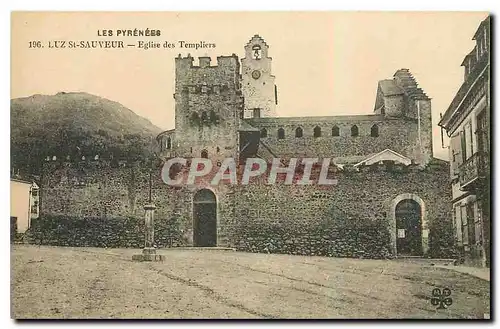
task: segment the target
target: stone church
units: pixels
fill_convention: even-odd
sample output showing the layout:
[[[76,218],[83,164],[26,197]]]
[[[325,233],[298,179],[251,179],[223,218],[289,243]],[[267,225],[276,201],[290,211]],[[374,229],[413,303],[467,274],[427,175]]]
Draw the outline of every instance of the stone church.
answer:
[[[278,94],[273,73],[269,46],[262,37],[255,34],[244,47],[246,56],[240,60],[236,55],[218,57],[215,66],[209,57],[200,57],[197,62],[191,56],[175,58],[175,129],[163,132],[157,138],[158,153],[164,162],[175,157],[211,159],[214,164],[231,157],[241,164],[248,158],[260,158],[269,163],[279,157],[285,167],[290,158],[331,158],[329,171],[338,181],[332,186],[285,184],[281,181],[271,185],[258,177],[250,184],[221,184],[214,186],[202,180],[193,185],[169,186],[162,181],[160,169],[153,174],[152,182],[148,182],[148,170],[135,166],[112,168],[103,164],[85,167],[78,186],[71,186],[72,165],[59,169],[53,168],[44,185],[44,213],[52,215],[72,214],[78,217],[120,218],[135,217],[139,224],[143,219],[143,205],[148,202],[148,189],[156,206],[155,221],[155,241],[158,246],[232,247],[243,251],[343,257],[378,258],[411,256],[452,257],[454,244],[450,219],[449,164],[433,157],[432,138],[431,100],[419,86],[408,69],[398,69],[392,78],[379,81],[372,115],[277,117]],[[140,246],[144,237],[125,222],[116,225],[119,233],[108,233],[114,242],[99,243],[81,242],[101,246]],[[186,168],[180,168],[171,175],[186,175]],[[94,231],[97,236],[108,229],[100,228]],[[109,221],[94,221],[98,225],[108,225]],[[298,165],[296,173],[304,169]]]
[[[184,213],[193,246],[231,246],[253,251],[283,252],[361,256],[403,255],[423,256],[429,254],[430,243],[434,243],[439,254],[441,230],[448,230],[449,197],[447,176],[448,164],[433,157],[432,138],[431,100],[419,86],[408,69],[397,70],[392,79],[379,80],[373,114],[367,115],[276,117],[277,93],[268,44],[256,34],[245,46],[245,57],[240,61],[236,55],[217,57],[217,65],[211,65],[209,57],[200,57],[197,66],[191,56],[176,58],[175,95],[175,129],[164,132],[157,137],[162,156],[166,159],[176,157],[192,158],[199,157],[220,161],[227,157],[242,160],[256,156],[270,162],[272,158],[331,158],[339,185],[326,189],[315,186],[268,185],[257,182],[248,186],[211,186],[201,183],[174,191],[186,198]],[[381,228],[386,234],[372,231]]]

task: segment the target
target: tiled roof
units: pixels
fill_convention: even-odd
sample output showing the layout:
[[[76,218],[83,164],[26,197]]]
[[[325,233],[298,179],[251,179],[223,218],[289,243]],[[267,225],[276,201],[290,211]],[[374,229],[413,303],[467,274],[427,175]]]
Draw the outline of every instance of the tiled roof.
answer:
[[[397,84],[391,79],[385,79],[387,80],[383,80],[379,81],[379,86],[384,96],[387,96],[400,95],[404,93],[403,89],[397,86]]]

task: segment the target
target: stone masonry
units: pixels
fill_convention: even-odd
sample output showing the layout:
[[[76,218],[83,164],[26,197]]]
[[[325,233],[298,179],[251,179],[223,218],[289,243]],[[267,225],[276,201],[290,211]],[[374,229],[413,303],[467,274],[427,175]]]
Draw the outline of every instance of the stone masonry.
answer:
[[[261,37],[255,35],[245,47],[246,57],[240,62],[236,55],[217,57],[217,65],[211,66],[209,57],[201,57],[197,66],[191,56],[176,58],[175,111],[175,128],[157,136],[158,150],[162,160],[153,171],[153,202],[156,206],[155,219],[155,245],[164,247],[197,245],[200,236],[213,234],[217,246],[232,247],[247,251],[347,257],[384,258],[398,256],[401,239],[412,229],[419,234],[413,237],[420,246],[417,254],[421,256],[452,257],[454,253],[450,217],[450,195],[447,176],[449,169],[447,162],[432,157],[431,102],[407,69],[397,70],[392,79],[379,81],[373,115],[346,116],[275,118],[276,93],[268,53],[269,47]],[[83,243],[89,245],[107,245],[107,235],[114,246],[136,246],[143,238],[143,227],[132,223],[143,217],[143,206],[148,201],[149,167],[141,162],[126,162],[117,167],[104,160],[73,163],[55,161],[46,163],[41,190],[41,214],[54,225],[43,230],[42,219],[32,235],[42,231],[53,244],[72,245],[74,223],[85,226],[87,232],[106,231],[96,240],[88,233]],[[174,157],[211,159],[213,164],[230,157],[243,164],[246,158],[260,158],[270,162],[274,158],[280,158],[286,163],[290,157],[332,158],[329,173],[339,182],[333,186],[268,184],[263,176],[246,185],[222,183],[214,187],[203,179],[191,185],[169,186],[161,180],[161,164]],[[401,229],[398,215],[396,209],[403,200],[413,200],[420,209],[410,227]],[[200,203],[212,210],[201,214],[195,212]],[[214,201],[197,199],[203,189]],[[119,239],[111,233],[122,234],[126,225],[127,239]],[[188,168],[182,168],[177,173],[178,177],[185,176]],[[65,234],[56,234],[58,226],[65,228]],[[211,225],[199,229],[202,221]]]

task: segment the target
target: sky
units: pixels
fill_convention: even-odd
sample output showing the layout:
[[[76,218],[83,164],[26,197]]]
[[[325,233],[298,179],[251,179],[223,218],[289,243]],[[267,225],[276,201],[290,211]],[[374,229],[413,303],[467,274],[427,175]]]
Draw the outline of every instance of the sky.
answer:
[[[441,147],[440,129],[437,125],[440,113],[444,113],[463,81],[463,69],[460,65],[465,55],[471,51],[475,44],[472,38],[479,24],[488,14],[483,12],[202,12],[84,13],[35,13],[21,12],[11,14],[11,98],[24,97],[36,94],[55,94],[59,92],[88,92],[120,103],[165,130],[174,128],[174,59],[177,55],[210,56],[215,64],[217,56],[236,54],[242,59],[245,45],[255,33],[264,38],[269,46],[269,56],[273,57],[272,70],[278,90],[278,116],[312,116],[372,114],[378,81],[391,78],[398,68],[407,68],[412,72],[420,86],[432,100],[434,156],[446,159],[449,152]],[[127,44],[143,41],[168,42],[176,44],[176,48],[134,49],[61,49],[49,48],[49,43],[57,40],[74,41],[93,41],[122,40]],[[116,29],[161,30],[161,35],[148,37],[116,36]],[[179,41],[215,43],[216,47],[197,50],[179,48]],[[101,30],[113,30],[114,36],[99,36]],[[29,48],[39,40],[44,48]]]

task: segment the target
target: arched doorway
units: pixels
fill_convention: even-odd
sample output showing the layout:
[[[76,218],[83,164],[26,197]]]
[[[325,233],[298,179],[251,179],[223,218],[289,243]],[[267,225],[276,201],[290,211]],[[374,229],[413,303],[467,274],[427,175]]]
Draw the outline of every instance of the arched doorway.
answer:
[[[217,245],[217,205],[215,193],[207,189],[201,189],[194,195],[193,206],[193,242],[194,246],[203,247],[212,247]]]
[[[404,199],[397,203],[395,210],[396,224],[396,232],[397,236],[396,245],[398,255],[415,256],[422,256],[423,252],[422,243],[422,210],[418,202],[412,199]]]

